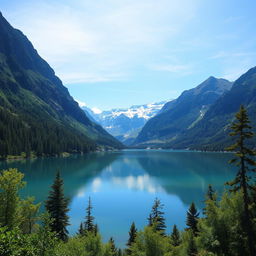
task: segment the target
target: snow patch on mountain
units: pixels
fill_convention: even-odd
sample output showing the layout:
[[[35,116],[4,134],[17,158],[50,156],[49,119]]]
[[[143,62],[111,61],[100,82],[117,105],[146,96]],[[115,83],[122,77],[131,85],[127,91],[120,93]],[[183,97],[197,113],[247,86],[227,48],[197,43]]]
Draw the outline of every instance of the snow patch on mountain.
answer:
[[[93,108],[89,109],[88,107],[81,107],[86,113],[88,117],[94,120],[98,123],[110,133],[124,143],[130,144],[134,138],[137,136],[139,132],[148,120],[156,115],[162,108],[167,101],[163,101],[158,103],[153,103],[142,105],[136,105],[129,107],[131,108],[123,109],[124,108],[102,111],[97,108]]]
[[[141,118],[147,120],[151,118],[156,115],[166,102],[167,101],[162,101],[164,102],[156,103],[152,103],[144,105],[139,105],[131,106],[130,108],[126,109],[113,109],[109,111],[102,111],[101,115],[100,116],[101,119],[116,118],[122,115],[123,115],[131,119],[134,118]],[[96,114],[100,114],[94,111],[94,109],[91,110]]]

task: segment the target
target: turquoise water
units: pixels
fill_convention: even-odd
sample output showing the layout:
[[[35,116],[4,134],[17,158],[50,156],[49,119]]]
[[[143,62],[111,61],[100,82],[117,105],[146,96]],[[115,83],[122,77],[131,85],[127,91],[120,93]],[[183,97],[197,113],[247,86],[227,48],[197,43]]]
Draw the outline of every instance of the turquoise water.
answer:
[[[235,169],[227,163],[232,155],[225,153],[208,153],[183,151],[145,150],[127,150],[118,152],[91,153],[83,156],[73,156],[66,158],[49,158],[0,163],[0,169],[15,167],[25,173],[26,187],[22,192],[22,196],[35,196],[37,201],[42,202],[47,198],[48,192],[55,176],[56,170],[60,170],[65,184],[65,193],[70,199],[70,223],[69,230],[70,234],[76,233],[80,223],[85,215],[85,210],[89,196],[91,197],[94,215],[104,241],[113,236],[118,246],[124,246],[127,240],[129,228],[133,220],[140,229],[147,224],[147,218],[154,200],[157,196],[164,205],[165,215],[169,233],[175,223],[180,229],[185,227],[186,212],[191,202],[195,202],[197,208],[201,210],[203,206],[204,195],[207,190],[208,184],[212,184],[215,189],[221,193],[224,188],[224,183],[234,177]]]

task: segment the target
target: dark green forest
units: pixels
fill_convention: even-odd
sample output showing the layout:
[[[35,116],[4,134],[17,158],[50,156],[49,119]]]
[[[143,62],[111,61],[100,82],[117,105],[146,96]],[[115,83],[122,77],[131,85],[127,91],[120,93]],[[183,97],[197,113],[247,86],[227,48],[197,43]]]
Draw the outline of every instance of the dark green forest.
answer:
[[[125,248],[117,248],[114,240],[111,236],[108,243],[103,243],[100,234],[100,228],[96,225],[97,221],[93,215],[93,199],[89,198],[84,218],[76,235],[69,236],[67,228],[69,224],[68,211],[69,200],[65,196],[64,181],[58,171],[49,192],[47,201],[45,203],[45,213],[39,215],[40,204],[35,204],[32,197],[24,199],[19,196],[19,191],[25,186],[24,175],[16,169],[1,170],[0,179],[0,256],[7,256],[119,256],[180,256],[239,256],[243,255],[254,256],[256,252],[256,189],[254,176],[256,163],[255,158],[256,152],[247,145],[246,141],[254,139],[246,109],[242,105],[231,127],[232,131],[230,135],[233,140],[233,144],[226,148],[234,153],[234,157],[229,163],[237,165],[237,173],[233,180],[227,182],[225,192],[220,196],[214,191],[214,187],[210,185],[205,193],[203,213],[199,213],[193,201],[187,211],[186,226],[185,230],[178,230],[177,226],[167,227],[165,221],[166,213],[160,199],[156,198],[153,204],[152,209],[147,220],[148,224],[143,230],[137,230],[136,223],[131,223],[131,228],[127,231],[129,237]]]
[[[46,61],[42,59],[26,36],[20,31],[12,27],[2,15],[0,11],[0,158],[40,156],[51,155],[49,156],[59,155],[65,152],[70,153],[83,153],[97,149],[114,148],[122,148],[122,144],[105,131],[104,129],[95,123],[90,121],[72,97]]]
[[[96,144],[81,133],[80,137],[77,136],[77,131],[75,131],[71,128],[65,127],[61,124],[57,124],[46,119],[43,123],[39,123],[31,120],[29,124],[24,121],[25,119],[18,116],[5,109],[0,108],[0,156],[3,158],[7,158],[11,156],[17,156],[22,154],[26,157],[31,157],[31,155],[39,156],[50,155],[57,155],[61,152],[75,153],[80,152],[88,152],[96,149]]]

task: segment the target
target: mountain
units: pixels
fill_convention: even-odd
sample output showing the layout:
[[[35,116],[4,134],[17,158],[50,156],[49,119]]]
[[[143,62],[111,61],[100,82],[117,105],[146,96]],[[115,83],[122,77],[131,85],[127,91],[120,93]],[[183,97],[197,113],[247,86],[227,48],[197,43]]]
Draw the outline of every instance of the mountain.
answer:
[[[230,131],[230,124],[234,119],[235,114],[239,109],[240,105],[244,105],[247,110],[254,132],[256,132],[256,66],[244,74],[234,82],[234,84],[231,90],[222,95],[208,110],[201,121],[196,124],[192,129],[186,131],[173,141],[168,144],[167,147],[180,148],[187,148],[209,150],[222,150],[233,142],[229,135]],[[256,147],[256,141],[255,139],[250,142],[252,146]]]
[[[108,111],[104,111],[100,113],[96,113],[87,107],[83,107],[83,109],[86,113],[88,117],[94,120],[103,126],[108,132],[114,136],[124,144],[129,145],[133,142],[136,137],[141,129],[149,119],[155,116],[163,106],[167,102],[163,100],[163,102],[141,105],[132,106],[126,109],[113,109]]]
[[[83,152],[94,150],[99,147],[123,147],[120,143],[110,135],[100,126],[90,121],[71,96],[60,80],[55,74],[52,68],[38,54],[31,43],[23,33],[10,25],[0,13],[0,156],[4,157],[8,155],[19,155],[22,151],[28,154],[32,151],[38,155],[54,155],[63,152]]]
[[[195,88],[185,91],[175,100],[166,103],[158,114],[147,122],[139,134],[134,143],[137,146],[142,146],[159,145],[157,146],[173,145],[172,141],[175,141],[178,136],[188,130],[192,129],[204,116],[212,104],[213,104],[232,87],[232,83],[224,79],[218,79],[214,77],[210,77]]]

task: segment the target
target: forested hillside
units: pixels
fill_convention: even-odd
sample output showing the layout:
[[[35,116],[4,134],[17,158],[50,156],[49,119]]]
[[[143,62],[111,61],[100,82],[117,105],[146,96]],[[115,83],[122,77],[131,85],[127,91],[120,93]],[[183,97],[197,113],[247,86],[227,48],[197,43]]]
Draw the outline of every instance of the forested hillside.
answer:
[[[38,54],[30,42],[22,32],[13,28],[0,13],[0,116],[0,127],[1,131],[0,136],[0,156],[5,157],[8,155],[20,155],[23,151],[28,155],[33,152],[37,155],[45,154],[50,155],[58,154],[62,152],[85,152],[90,150],[94,150],[98,147],[120,148],[122,145],[98,125],[90,121],[71,96],[60,80],[55,74],[53,70]]]
[[[212,77],[210,77],[195,88],[183,92],[177,99],[165,104],[160,113],[148,121],[139,134],[135,141],[134,145],[152,145],[156,144],[161,145],[171,142],[184,132],[192,128],[202,119],[209,108],[217,99],[231,88],[232,83],[224,79],[219,79]]]

